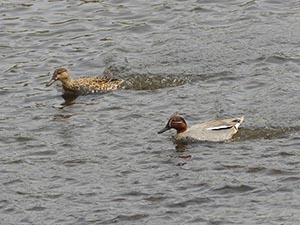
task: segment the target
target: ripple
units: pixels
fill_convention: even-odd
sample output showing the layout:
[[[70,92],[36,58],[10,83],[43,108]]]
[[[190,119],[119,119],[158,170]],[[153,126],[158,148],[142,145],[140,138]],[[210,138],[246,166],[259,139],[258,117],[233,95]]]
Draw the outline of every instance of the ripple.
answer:
[[[53,199],[57,199],[61,197],[62,195],[63,197],[63,193],[46,193],[48,194],[44,194],[42,197],[42,198]]]
[[[23,181],[19,179],[14,179],[16,180],[13,180],[6,182],[1,183],[4,185],[9,185],[16,184],[24,182]]]
[[[286,183],[287,182],[298,182],[300,179],[300,177],[294,176],[289,177],[280,179],[280,182]]]
[[[153,30],[151,25],[150,25],[146,23],[140,23],[138,24],[134,24],[126,25],[125,28],[126,29],[129,31],[136,33],[144,33],[149,32]]]
[[[56,25],[67,24],[77,22],[80,20],[78,19],[70,19],[66,20],[57,22],[53,22],[49,24],[51,25]]]
[[[83,164],[87,163],[87,160],[79,159],[70,159],[72,160],[67,160],[60,163],[61,164],[62,164],[68,167],[72,167],[79,166]]]
[[[152,203],[158,204],[162,202],[167,199],[169,198],[163,195],[152,195],[143,199]]]
[[[9,201],[7,200],[0,200],[0,209],[6,208],[9,204]]]
[[[247,172],[250,173],[257,173],[264,172],[268,169],[264,167],[251,167],[249,168],[248,168]]]
[[[36,206],[26,209],[28,211],[43,211],[47,209],[46,207],[39,206]]]
[[[276,176],[289,175],[298,174],[295,172],[288,171],[277,169],[270,169],[265,173],[271,176]]]
[[[180,202],[176,203],[167,204],[167,207],[171,208],[175,208],[180,207],[178,208],[186,207],[192,205],[201,205],[203,204],[212,202],[213,201],[209,198],[198,198],[200,197],[196,198]]]
[[[265,59],[266,62],[268,62],[276,64],[282,64],[288,61],[291,61],[291,59],[283,55],[272,55],[274,56],[270,56]]]
[[[262,128],[247,128],[241,127],[243,128],[240,128],[238,133],[234,136],[234,140],[245,141],[245,140],[260,139],[269,139],[282,138],[289,134],[290,133],[298,132],[300,131],[300,127],[282,127]]]
[[[25,8],[33,6],[33,4],[29,3],[0,3],[1,6],[4,7],[10,7],[17,8],[21,8],[25,7]]]
[[[122,196],[149,196],[147,195],[149,194],[138,191],[129,191],[131,192],[123,193]]]
[[[226,185],[224,186],[213,190],[213,191],[219,194],[229,194],[240,193],[244,193],[252,191],[256,189],[256,187],[254,187],[246,185]]]
[[[40,151],[32,152],[22,155],[24,156],[50,156],[55,155],[58,153],[54,150],[43,150],[45,151]]]
[[[25,162],[25,160],[23,159],[8,159],[10,160],[5,160],[1,163],[6,164],[21,164]]]
[[[101,222],[100,224],[109,224],[113,223],[126,222],[130,221],[132,222],[144,219],[150,216],[147,214],[140,214],[136,213],[138,214],[126,215],[119,215],[114,218],[113,219]]]

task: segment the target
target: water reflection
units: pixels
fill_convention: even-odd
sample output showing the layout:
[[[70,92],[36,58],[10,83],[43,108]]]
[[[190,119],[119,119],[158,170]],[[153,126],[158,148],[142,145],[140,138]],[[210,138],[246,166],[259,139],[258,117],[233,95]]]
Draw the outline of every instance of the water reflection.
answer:
[[[63,106],[67,106],[75,104],[75,101],[79,95],[80,94],[76,94],[69,92],[65,92],[61,95],[62,97],[65,101],[66,102],[62,103]]]
[[[71,118],[73,115],[71,114],[63,115],[65,114],[57,114],[53,116],[53,120],[57,121],[64,120]]]
[[[175,140],[176,145],[175,148],[176,152],[185,152],[189,150],[189,147],[187,142],[183,143],[185,142],[176,142]]]

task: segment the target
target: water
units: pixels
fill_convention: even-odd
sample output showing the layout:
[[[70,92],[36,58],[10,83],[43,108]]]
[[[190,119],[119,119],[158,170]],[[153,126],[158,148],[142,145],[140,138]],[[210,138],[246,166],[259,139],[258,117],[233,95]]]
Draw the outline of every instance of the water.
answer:
[[[1,224],[286,224],[299,224],[300,197],[299,108],[299,89],[300,51],[299,41],[300,5],[298,1],[216,1],[178,1],[124,1],[120,0],[102,1],[17,1],[0,1],[0,61],[1,134],[0,139],[0,202]],[[221,143],[197,143],[182,145],[173,142],[171,131],[158,136],[157,131],[165,125],[169,116],[176,112],[183,113],[189,125],[205,120],[245,115],[245,121],[239,134],[233,142]],[[69,69],[73,77],[101,75],[105,71],[126,80],[128,86],[124,89],[102,95],[80,96],[74,105],[63,107],[60,88],[45,87],[55,68],[64,66]]]

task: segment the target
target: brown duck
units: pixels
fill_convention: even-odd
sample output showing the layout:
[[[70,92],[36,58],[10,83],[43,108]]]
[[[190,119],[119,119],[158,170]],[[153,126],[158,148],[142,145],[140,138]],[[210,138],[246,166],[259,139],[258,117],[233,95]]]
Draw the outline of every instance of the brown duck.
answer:
[[[52,85],[55,81],[59,80],[62,82],[62,86],[65,92],[69,92],[80,95],[84,95],[89,94],[105,91],[114,90],[118,88],[120,84],[124,82],[124,80],[105,76],[101,77],[81,77],[76,79],[72,79],[67,69],[63,68],[58,68],[60,69],[56,69],[51,80],[50,81],[46,86],[48,86]]]

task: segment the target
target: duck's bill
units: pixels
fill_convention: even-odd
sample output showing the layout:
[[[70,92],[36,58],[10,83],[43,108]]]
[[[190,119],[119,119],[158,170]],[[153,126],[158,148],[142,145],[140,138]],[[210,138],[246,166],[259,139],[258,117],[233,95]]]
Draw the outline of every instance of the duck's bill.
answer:
[[[170,129],[170,128],[166,126],[167,127],[165,127],[159,131],[158,130],[158,134],[164,133],[166,131]]]
[[[52,85],[56,80],[55,79],[51,79],[46,85],[46,87],[48,87]]]

